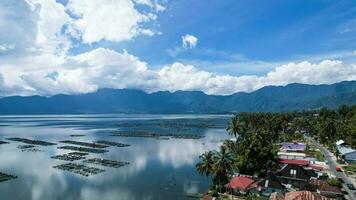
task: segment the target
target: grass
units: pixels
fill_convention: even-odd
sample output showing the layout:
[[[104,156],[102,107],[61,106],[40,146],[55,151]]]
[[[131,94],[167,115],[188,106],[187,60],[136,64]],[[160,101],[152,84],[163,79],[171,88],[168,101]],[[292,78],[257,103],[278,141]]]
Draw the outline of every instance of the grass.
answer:
[[[324,161],[324,157],[320,151],[310,149],[306,151],[305,152],[308,156],[313,157],[320,161]]]
[[[354,164],[350,164],[348,165],[343,167],[345,171],[347,171],[349,173],[356,173],[356,163],[352,163]]]

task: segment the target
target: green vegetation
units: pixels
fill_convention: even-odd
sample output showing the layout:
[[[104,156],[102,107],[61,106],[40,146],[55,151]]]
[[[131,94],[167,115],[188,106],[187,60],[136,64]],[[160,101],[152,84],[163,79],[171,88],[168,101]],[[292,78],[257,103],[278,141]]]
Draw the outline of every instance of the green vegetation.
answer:
[[[343,105],[336,110],[322,109],[313,111],[282,113],[240,113],[235,115],[228,124],[227,130],[230,135],[236,137],[237,141],[226,140],[218,151],[207,152],[200,156],[201,160],[197,165],[197,169],[201,174],[212,177],[214,187],[221,192],[224,186],[228,181],[231,174],[238,173],[260,177],[264,177],[270,172],[275,172],[278,168],[276,157],[279,146],[275,143],[290,142],[294,140],[303,141],[305,135],[312,137],[332,149],[336,149],[335,142],[340,139],[345,140],[351,147],[356,148],[356,106],[348,107]],[[308,143],[306,153],[309,155],[315,157],[319,160],[324,160],[323,155]],[[330,180],[332,183],[336,180]]]
[[[356,173],[356,163],[353,163],[348,165],[343,167],[345,171],[353,173]]]
[[[341,181],[336,178],[331,178],[327,180],[328,184],[332,185],[333,186],[342,187],[342,185]]]
[[[313,157],[320,161],[324,161],[325,160],[324,157],[320,151],[316,150],[309,150],[311,149],[305,151],[305,152],[309,157]]]

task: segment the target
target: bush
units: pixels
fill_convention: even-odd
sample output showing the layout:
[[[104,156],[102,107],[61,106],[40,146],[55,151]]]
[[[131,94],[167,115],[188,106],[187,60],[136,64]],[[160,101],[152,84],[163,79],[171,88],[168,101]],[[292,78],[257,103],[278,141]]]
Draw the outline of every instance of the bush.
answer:
[[[216,190],[212,190],[211,192],[211,196],[214,197],[218,197],[219,195],[217,191]]]
[[[332,185],[333,186],[341,187],[342,185],[341,181],[336,178],[332,178],[327,180],[328,184]]]

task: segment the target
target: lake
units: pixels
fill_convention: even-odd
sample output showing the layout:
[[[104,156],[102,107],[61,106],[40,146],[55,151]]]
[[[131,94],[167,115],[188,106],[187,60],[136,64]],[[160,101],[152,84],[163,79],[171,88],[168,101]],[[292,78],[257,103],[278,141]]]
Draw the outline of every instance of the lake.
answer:
[[[125,115],[45,115],[23,116],[0,116],[0,141],[6,141],[10,144],[0,144],[0,172],[18,176],[16,179],[0,182],[0,199],[33,200],[63,199],[74,200],[92,200],[127,199],[132,200],[145,199],[149,200],[166,199],[190,199],[200,193],[206,192],[211,184],[209,179],[198,174],[195,168],[199,155],[208,150],[216,150],[221,142],[228,137],[225,129],[231,115]],[[127,144],[131,146],[123,147],[111,146],[103,148],[109,152],[99,154],[89,153],[84,160],[79,160],[71,162],[51,158],[52,156],[66,154],[73,151],[57,148],[64,146],[80,146],[70,144],[60,143],[64,140],[91,142],[101,140]],[[73,163],[105,170],[104,172],[88,176],[61,170],[53,167],[68,163]],[[131,164],[116,168],[84,162],[88,158],[101,158],[112,160],[129,162]],[[57,145],[45,146],[36,145],[32,148],[25,148],[23,143],[6,139],[14,137],[32,139],[55,143]],[[143,137],[134,133],[154,133],[155,137]],[[115,136],[116,133],[131,134],[136,137],[124,137],[120,134]],[[185,135],[189,137],[181,138],[174,135]],[[157,134],[164,135],[158,138]]]

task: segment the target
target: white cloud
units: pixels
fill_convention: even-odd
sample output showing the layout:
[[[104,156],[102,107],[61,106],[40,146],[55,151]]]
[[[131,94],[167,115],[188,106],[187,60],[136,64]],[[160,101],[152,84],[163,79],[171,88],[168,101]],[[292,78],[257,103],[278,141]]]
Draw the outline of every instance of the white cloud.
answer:
[[[37,13],[33,12],[28,4],[24,1],[2,0],[0,3],[0,41],[1,49],[0,56],[12,54],[16,55],[21,54],[26,54],[30,48],[34,46],[34,37],[36,37],[37,31],[36,25],[38,18]],[[4,53],[6,50],[6,54]]]
[[[165,90],[171,91],[184,90],[196,90],[203,91],[208,94],[230,94],[242,91],[252,91],[268,85],[285,85],[290,83],[323,84],[333,83],[345,80],[356,80],[356,65],[350,64],[346,64],[338,60],[325,60],[319,63],[311,63],[306,61],[298,63],[291,63],[284,65],[278,67],[263,76],[235,76],[213,73],[199,69],[191,65],[185,65],[181,63],[174,63],[157,70],[149,69],[148,64],[125,51],[121,53],[109,49],[99,48],[85,53],[56,60],[45,57],[36,57],[36,61],[28,64],[27,68],[18,68],[6,63],[0,63],[0,73],[3,77],[2,84],[2,91],[11,91],[6,94],[32,94],[51,95],[61,93],[83,93],[95,91],[99,88],[124,88],[141,89],[150,92]],[[46,63],[52,64],[51,68],[46,67]],[[28,61],[24,60],[18,63],[25,63]]]
[[[144,23],[152,21],[156,19],[156,15],[152,13],[143,14],[136,9],[134,3],[130,0],[115,0],[117,1],[107,0],[96,1],[88,0],[71,0],[68,2],[67,9],[77,17],[70,25],[68,32],[74,36],[81,38],[82,42],[92,44],[90,43],[98,42],[102,40],[114,41],[118,42],[132,39],[134,37],[142,34],[145,35],[154,35],[153,31],[144,27]]]
[[[198,39],[194,36],[189,34],[185,34],[187,35],[182,36],[182,47],[186,49],[190,48],[189,49],[195,48],[196,44],[197,46]]]
[[[166,8],[160,4],[159,3],[157,0],[154,1],[150,0],[133,0],[136,2],[134,3],[145,5],[155,9],[157,12],[161,12],[165,10]]]
[[[69,55],[68,50],[72,47],[71,36],[76,36],[86,43],[91,43],[103,40],[119,41],[128,40],[138,35],[151,35],[155,34],[152,30],[141,25],[145,22],[156,20],[157,15],[150,13],[143,14],[136,10],[135,3],[149,6],[157,4],[157,1],[139,0],[135,1],[127,0],[110,1],[70,0],[66,7],[54,0],[28,0],[19,5],[24,12],[13,12],[9,9],[4,9],[3,1],[0,1],[0,52],[7,52],[12,53],[14,57],[7,57],[6,53],[0,54],[0,96],[37,94],[44,95],[79,93],[91,92],[101,88],[125,88],[140,89],[150,92],[165,90],[173,91],[180,90],[199,90],[209,94],[230,94],[242,91],[252,91],[267,85],[284,85],[295,82],[310,84],[332,83],[347,80],[356,80],[356,65],[343,62],[339,59],[330,60],[314,63],[307,61],[282,65],[274,68],[264,75],[260,76],[233,76],[226,74],[219,74],[200,69],[195,66],[176,62],[154,70],[145,62],[125,51],[119,52],[110,49],[98,48],[76,55]],[[188,34],[182,37],[183,48],[194,48],[197,44],[198,39],[192,35]],[[13,10],[19,9],[9,0],[4,0]],[[67,13],[68,9],[79,18],[73,18]],[[8,33],[1,32],[8,29]]]
[[[0,54],[2,52],[6,52],[10,50],[12,50],[16,47],[15,46],[14,44],[8,44],[4,43],[6,44],[0,44]]]
[[[37,13],[39,17],[37,24],[37,31],[36,42],[38,50],[43,54],[54,54],[61,55],[66,54],[71,45],[69,39],[66,35],[60,34],[64,26],[65,25],[71,22],[71,18],[65,11],[65,7],[54,0],[27,0],[33,11]]]

